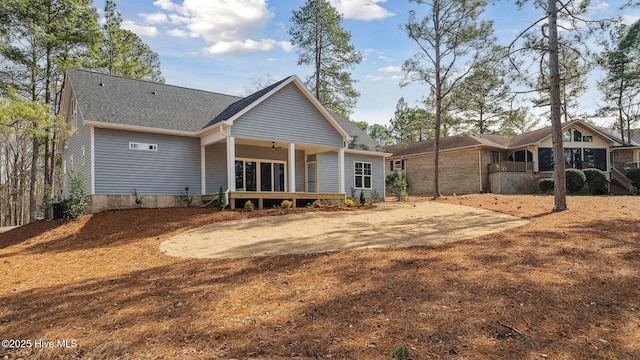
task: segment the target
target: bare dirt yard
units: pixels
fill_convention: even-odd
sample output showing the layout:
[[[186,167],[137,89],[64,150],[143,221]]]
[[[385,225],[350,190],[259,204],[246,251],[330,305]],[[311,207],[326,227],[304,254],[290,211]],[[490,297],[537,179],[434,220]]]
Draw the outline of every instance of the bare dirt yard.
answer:
[[[505,231],[442,244],[221,259],[185,259],[161,253],[160,244],[188,230],[213,223],[289,213],[284,210],[215,213],[207,209],[139,209],[112,211],[86,216],[74,222],[50,221],[37,223],[0,233],[0,337],[7,340],[0,349],[0,359],[70,359],[209,359],[213,358],[388,359],[397,348],[404,345],[414,359],[447,358],[470,359],[640,359],[640,197],[569,197],[569,210],[551,214],[552,196],[496,196],[487,194],[451,197],[434,202],[491,210],[528,220],[528,224]],[[416,224],[428,233],[434,224]],[[366,209],[355,211],[363,214],[378,210]]]
[[[190,258],[235,258],[296,253],[312,253],[396,246],[434,245],[476,237],[525,225],[528,221],[516,217],[480,209],[436,202],[389,202],[376,204],[374,208],[364,211],[334,212],[330,213],[318,211],[231,221],[224,223],[213,223],[181,233],[160,244],[160,250],[167,255]]]

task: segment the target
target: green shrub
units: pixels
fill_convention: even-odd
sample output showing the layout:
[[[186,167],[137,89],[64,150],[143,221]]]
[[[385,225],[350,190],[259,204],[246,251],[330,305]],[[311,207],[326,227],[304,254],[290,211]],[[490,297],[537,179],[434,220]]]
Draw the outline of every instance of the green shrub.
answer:
[[[554,192],[554,179],[552,178],[543,178],[538,181],[538,187],[541,193],[550,194]]]
[[[69,181],[70,191],[69,196],[64,203],[64,217],[71,220],[76,219],[86,211],[88,207],[88,197],[84,188],[84,178],[75,169],[71,169],[69,173]]]
[[[192,206],[194,197],[189,193],[189,187],[190,186],[186,185],[183,192],[181,192],[180,198],[184,201],[186,206],[189,207],[191,207]]]
[[[350,198],[354,200],[355,200],[357,196],[357,192],[356,188],[352,187],[350,189],[351,196]]]
[[[289,200],[283,200],[281,204],[281,208],[288,209],[292,207],[293,206],[293,202]]]
[[[363,190],[361,190],[359,198],[360,205],[364,206],[366,203],[366,198]]]
[[[408,186],[406,179],[403,175],[400,170],[398,170],[392,184],[392,190],[394,195],[398,201],[406,201],[408,196],[407,188]]]
[[[251,200],[247,200],[244,205],[244,210],[247,211],[251,211],[255,210],[255,207]]]
[[[582,170],[586,178],[586,182],[591,195],[607,192],[605,187],[607,182],[606,176],[604,172],[598,169],[594,168],[589,168]]]
[[[411,354],[409,350],[406,346],[398,346],[400,347],[396,348],[392,355],[392,358],[398,360],[407,360],[411,358]]]
[[[576,193],[582,190],[586,182],[586,177],[582,170],[571,168],[565,170],[566,182],[566,188],[569,193]]]
[[[141,208],[143,201],[143,197],[138,194],[136,188],[135,188],[131,191],[131,195],[134,196],[134,201],[136,209],[137,208]]]
[[[626,176],[630,179],[636,191],[636,193],[640,192],[640,168],[634,168],[636,169],[631,169],[626,172]]]
[[[218,196],[214,203],[214,208],[220,211],[224,210],[227,204],[226,201],[226,196],[222,186],[220,186]]]
[[[345,201],[345,205],[348,207],[354,207],[355,205],[355,201],[352,199],[348,199]]]
[[[324,206],[322,200],[318,199],[317,199],[308,207],[315,208],[322,208]]]
[[[380,198],[379,192],[375,189],[371,189],[370,191],[370,195],[373,200],[376,201]]]

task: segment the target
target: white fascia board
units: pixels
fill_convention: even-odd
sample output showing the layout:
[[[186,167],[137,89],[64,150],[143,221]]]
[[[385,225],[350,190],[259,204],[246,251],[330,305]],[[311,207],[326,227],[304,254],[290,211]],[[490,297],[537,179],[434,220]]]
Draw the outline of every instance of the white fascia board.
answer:
[[[221,141],[227,138],[229,134],[225,134],[222,130],[224,125],[220,124],[221,125],[205,133],[200,134],[201,146],[207,146],[214,143]]]
[[[384,152],[371,151],[367,150],[347,149],[344,149],[346,154],[347,153],[364,155],[377,156],[384,157],[388,157],[392,156],[392,153]]]
[[[196,132],[176,130],[155,128],[140,126],[107,123],[98,121],[84,120],[83,124],[88,127],[101,128],[107,129],[128,131],[148,133],[167,135],[171,135],[189,137],[197,137]]]

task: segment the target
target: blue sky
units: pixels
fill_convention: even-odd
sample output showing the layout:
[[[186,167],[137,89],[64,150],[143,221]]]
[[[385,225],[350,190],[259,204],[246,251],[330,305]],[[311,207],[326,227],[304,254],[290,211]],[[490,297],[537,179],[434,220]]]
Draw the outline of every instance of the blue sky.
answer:
[[[265,80],[267,76],[275,81],[294,74],[303,79],[311,72],[309,68],[298,66],[296,50],[291,44],[287,31],[292,11],[304,5],[306,0],[138,0],[116,2],[122,15],[124,27],[136,33],[160,56],[162,73],[169,84],[235,95],[246,95],[248,90],[257,79]],[[363,54],[363,61],[352,70],[352,77],[358,81],[355,86],[361,95],[350,119],[372,123],[387,124],[393,116],[398,99],[403,96],[411,106],[416,105],[428,92],[428,87],[417,84],[400,88],[399,82],[402,77],[400,66],[416,52],[417,48],[400,28],[407,20],[409,11],[417,6],[405,0],[329,0],[344,16],[343,28],[351,32],[353,46]],[[524,28],[543,15],[530,7],[519,11],[512,1],[500,1],[486,10],[484,17],[493,20],[499,42],[506,43]],[[623,1],[614,2],[594,1],[589,16],[594,19],[623,13],[618,9]],[[583,98],[580,105],[581,111],[591,111],[596,108],[597,92],[592,89]],[[625,21],[629,23],[639,18],[640,10],[626,10]],[[101,11],[105,1],[98,0],[93,3]],[[590,86],[595,87],[595,77],[591,77]]]

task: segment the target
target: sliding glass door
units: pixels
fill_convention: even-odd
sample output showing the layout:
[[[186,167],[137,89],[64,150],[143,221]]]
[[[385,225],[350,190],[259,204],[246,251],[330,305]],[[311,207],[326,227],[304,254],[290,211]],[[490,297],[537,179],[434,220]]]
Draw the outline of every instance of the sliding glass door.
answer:
[[[286,169],[285,162],[266,160],[251,160],[239,159],[235,161],[235,169],[236,191],[261,191],[267,192],[274,191],[284,192],[286,188]]]

